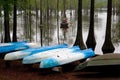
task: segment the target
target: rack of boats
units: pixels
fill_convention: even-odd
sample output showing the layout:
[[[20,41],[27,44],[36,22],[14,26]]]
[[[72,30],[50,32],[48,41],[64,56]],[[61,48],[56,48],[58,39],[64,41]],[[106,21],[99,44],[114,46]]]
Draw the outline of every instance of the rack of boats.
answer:
[[[86,65],[87,67],[89,62],[89,66],[94,65],[95,65],[94,63],[90,65],[90,61],[91,59],[89,60],[87,59],[92,58],[97,54],[91,49],[91,48],[83,50],[81,50],[79,46],[74,46],[70,47],[66,44],[60,44],[56,45],[48,46],[41,47],[38,43],[29,43],[25,41],[23,41],[21,42],[4,43],[1,43],[0,46],[0,55],[3,54],[5,54],[4,57],[5,62],[6,61],[9,61],[20,60],[18,59],[22,60],[22,64],[34,64],[39,63],[39,68],[52,68],[66,64],[67,64],[77,61],[81,60],[86,59],[86,61],[78,65],[75,70],[80,70],[86,67]],[[92,61],[96,61],[93,59],[92,60]],[[97,65],[98,61],[96,64]],[[103,65],[102,62],[101,64]],[[6,55],[5,53],[7,53]],[[98,65],[100,65],[99,63]]]

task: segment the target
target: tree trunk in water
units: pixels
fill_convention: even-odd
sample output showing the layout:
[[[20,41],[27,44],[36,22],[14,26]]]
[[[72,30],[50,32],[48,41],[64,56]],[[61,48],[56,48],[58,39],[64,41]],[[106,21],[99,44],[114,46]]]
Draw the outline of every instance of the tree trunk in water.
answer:
[[[49,9],[50,9],[48,0],[47,0],[46,5],[47,3],[47,17],[46,15],[47,21],[46,19],[47,27],[47,33],[48,37],[47,35],[48,41],[48,45],[49,47],[50,38],[49,40],[50,36],[50,28],[49,23],[50,25],[49,20],[50,22],[49,17],[50,17],[49,13]]]
[[[30,0],[29,1],[29,36],[30,38],[29,39],[31,43],[32,39],[32,25],[31,27],[32,23],[32,16],[31,9],[32,11],[31,6]]]
[[[82,32],[82,0],[78,0],[78,23],[76,24],[78,24],[77,28],[78,26],[77,31],[77,35],[76,40],[74,44],[74,45],[78,45],[80,48],[81,49],[86,49],[85,45],[83,41]]]
[[[36,9],[35,7],[36,11],[36,43],[37,41],[37,37],[38,29],[37,31],[38,27],[38,9],[37,0],[35,0],[35,3],[36,7],[35,5]]]
[[[106,31],[105,39],[102,49],[103,53],[113,53],[115,49],[112,43],[111,38],[111,23],[112,9],[112,0],[108,0],[108,4],[107,8],[108,6],[107,14],[107,18]]]
[[[57,34],[58,40],[58,44],[60,44],[59,37],[59,0],[57,0]]]
[[[65,14],[66,10],[66,0],[63,0],[63,5],[64,9],[63,14],[63,18],[66,18],[66,12]]]
[[[9,12],[8,7],[9,7],[7,3],[5,3],[3,7],[4,9],[4,34],[5,38],[4,36],[4,42],[11,42],[10,36],[10,32],[9,19]]]
[[[24,9],[24,15],[23,13],[24,19],[24,33],[25,39],[28,39],[28,27],[27,23],[28,19],[27,15],[27,11],[28,10]]]
[[[14,14],[13,23],[13,42],[17,42],[17,8],[16,4],[17,6],[17,2],[18,1],[14,0],[14,9],[13,16]]]
[[[43,33],[42,35],[43,31],[43,24],[42,26],[43,22],[42,15],[43,17],[42,12],[42,0],[40,0],[40,37],[41,41],[40,39],[41,43],[41,46],[43,46],[43,42],[42,39]]]
[[[2,18],[2,14],[0,14],[0,22],[1,30],[4,30],[3,29],[3,23]],[[3,36],[4,38],[3,32],[4,31],[2,31],[0,37],[1,35],[1,41],[0,42],[3,43],[4,41]],[[0,7],[0,11],[2,11],[2,7]]]
[[[94,33],[94,2],[95,4],[94,0],[91,0],[91,4],[90,13],[90,24],[88,37],[86,42],[87,48],[92,48],[94,51],[96,44]]]

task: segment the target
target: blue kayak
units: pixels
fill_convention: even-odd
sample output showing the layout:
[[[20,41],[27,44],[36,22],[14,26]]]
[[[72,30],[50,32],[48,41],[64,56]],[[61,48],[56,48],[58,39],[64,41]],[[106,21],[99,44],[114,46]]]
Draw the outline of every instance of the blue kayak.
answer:
[[[54,55],[65,53],[63,52],[69,53],[78,49],[80,50],[79,46],[72,46],[74,47],[67,48],[63,48],[53,49],[48,51],[40,52],[39,53],[28,56],[24,57],[22,63],[25,64],[31,64],[38,63],[42,60],[48,58],[52,56],[56,56]]]
[[[0,47],[0,54],[9,52],[21,50],[35,47],[40,46],[36,43],[28,43],[24,41],[22,42],[18,42],[6,43],[2,43],[2,45]]]
[[[21,59],[27,56],[35,54],[39,52],[41,52],[45,51],[59,48],[64,48],[69,46],[66,44],[62,44],[60,45],[48,46],[42,47],[32,48],[28,49],[15,52],[12,52],[5,55],[4,60],[14,60]]]
[[[42,60],[40,64],[40,68],[50,68],[62,65],[66,64],[80,60],[90,58],[88,57],[92,57],[96,55],[95,54],[93,50],[92,49],[80,50],[76,49],[78,50],[71,52],[67,53],[69,52],[66,52],[52,56],[48,58]]]

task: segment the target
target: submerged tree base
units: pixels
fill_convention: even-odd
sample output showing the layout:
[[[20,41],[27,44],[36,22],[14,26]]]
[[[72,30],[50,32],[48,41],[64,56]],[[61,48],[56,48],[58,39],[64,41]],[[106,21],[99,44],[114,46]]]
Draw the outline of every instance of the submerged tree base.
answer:
[[[105,41],[105,42],[102,48],[103,53],[106,53],[104,54],[108,53],[112,53],[116,50],[115,49],[111,41]]]

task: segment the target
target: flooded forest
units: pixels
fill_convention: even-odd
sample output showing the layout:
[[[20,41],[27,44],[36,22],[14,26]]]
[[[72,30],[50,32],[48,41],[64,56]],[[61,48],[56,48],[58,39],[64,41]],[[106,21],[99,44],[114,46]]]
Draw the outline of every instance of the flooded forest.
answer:
[[[78,45],[82,48],[81,49],[92,47],[97,53],[105,53],[104,49],[105,48],[107,43],[107,46],[112,45],[112,49],[116,49],[111,52],[120,53],[120,6],[120,1],[116,0],[0,0],[0,43],[9,42],[24,41],[41,43],[40,44],[40,46],[43,46],[67,43],[69,46]],[[63,19],[66,19],[68,26],[68,27],[65,32],[61,27],[61,24]],[[109,11],[111,11],[111,14],[109,14]],[[110,19],[107,17],[109,15]],[[110,4],[112,5],[107,5]]]

